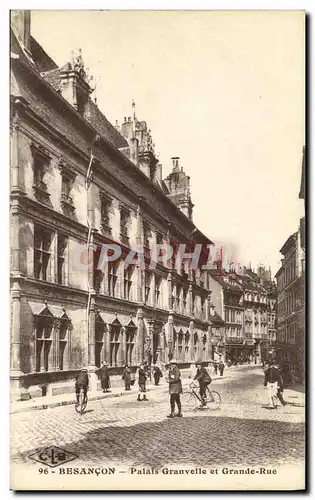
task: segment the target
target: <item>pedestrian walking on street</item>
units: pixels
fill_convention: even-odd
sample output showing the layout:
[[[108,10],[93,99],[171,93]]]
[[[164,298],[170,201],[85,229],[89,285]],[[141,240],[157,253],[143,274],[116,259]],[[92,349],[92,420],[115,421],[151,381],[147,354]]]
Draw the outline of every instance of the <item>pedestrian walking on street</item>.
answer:
[[[153,375],[155,383],[155,385],[158,385],[159,383],[160,378],[163,377],[163,374],[160,368],[157,364],[154,364],[153,367]]]
[[[207,386],[211,383],[212,380],[209,373],[207,369],[203,366],[201,361],[200,361],[196,363],[197,372],[193,380],[197,380],[199,383],[199,389],[200,395],[202,402],[202,406],[206,406],[206,390]]]
[[[125,385],[125,389],[126,391],[130,391],[131,389],[131,370],[129,366],[129,363],[126,363],[123,373],[122,378],[124,381]]]
[[[215,360],[213,367],[214,365],[214,374],[217,375],[218,371],[218,364]]]
[[[138,379],[139,389],[137,401],[148,401],[147,397],[146,396],[146,386],[147,374],[145,370],[144,364],[141,363],[139,368],[137,377]],[[142,394],[143,396],[142,400],[141,398]]]
[[[268,368],[265,373],[265,377],[264,384],[268,390],[269,404],[271,408],[277,408],[276,401],[278,390],[280,386],[282,380],[280,371],[275,365],[274,361],[271,361]]]
[[[169,388],[170,399],[171,413],[166,417],[170,418],[177,417],[182,417],[180,395],[183,393],[181,379],[181,374],[175,359],[171,359],[168,376]],[[175,415],[175,402],[179,412]]]
[[[104,361],[103,361],[100,369],[99,372],[101,382],[101,386],[104,393],[107,392],[112,392],[109,390],[110,386],[110,380],[108,364]]]
[[[223,376],[225,366],[222,360],[220,360],[219,364],[219,368],[220,376]]]
[[[277,364],[276,366],[280,372],[280,380],[278,386],[277,393],[277,397],[282,405],[282,406],[286,406],[287,403],[286,402],[283,397],[284,387],[284,383],[280,368],[279,367]]]

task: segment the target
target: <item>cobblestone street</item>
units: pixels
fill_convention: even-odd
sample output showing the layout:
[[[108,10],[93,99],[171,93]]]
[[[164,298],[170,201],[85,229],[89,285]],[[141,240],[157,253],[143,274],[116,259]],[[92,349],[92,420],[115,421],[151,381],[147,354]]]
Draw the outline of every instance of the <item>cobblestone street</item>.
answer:
[[[261,466],[270,467],[285,464],[302,464],[304,448],[304,408],[298,405],[303,403],[303,393],[285,391],[289,404],[276,410],[261,408],[267,401],[267,394],[263,384],[262,368],[251,367],[229,372],[223,379],[214,381],[212,385],[223,396],[220,410],[212,412],[208,410],[187,411],[183,408],[184,418],[166,419],[169,409],[167,387],[164,381],[161,387],[152,389],[148,394],[149,402],[136,402],[136,394],[115,398],[90,402],[85,415],[76,414],[73,405],[12,415],[12,436],[11,443],[13,463],[30,463],[28,456],[38,450],[51,445],[56,445],[76,454],[79,458],[71,463],[72,467],[78,464],[111,465],[158,468],[170,464],[174,466],[185,464],[205,467],[234,466]]]

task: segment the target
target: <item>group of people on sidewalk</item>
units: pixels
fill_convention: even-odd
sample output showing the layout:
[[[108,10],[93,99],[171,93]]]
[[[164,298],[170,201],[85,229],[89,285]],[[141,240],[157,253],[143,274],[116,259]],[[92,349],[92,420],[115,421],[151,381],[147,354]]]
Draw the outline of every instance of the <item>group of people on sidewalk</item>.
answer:
[[[122,375],[125,385],[125,390],[130,391],[133,383],[137,377],[139,387],[138,392],[137,401],[148,401],[146,390],[147,380],[151,378],[151,373],[153,373],[154,382],[157,386],[163,375],[161,368],[156,364],[153,365],[152,370],[146,362],[140,364],[135,378],[128,362],[125,366]],[[182,413],[180,396],[183,392],[182,386],[181,375],[176,359],[170,359],[167,377],[167,381],[169,385],[170,403],[171,412],[168,416],[169,418],[178,417],[182,417]],[[206,405],[206,389],[212,380],[208,371],[201,361],[196,363],[197,370],[194,378],[199,384],[200,397],[202,405]],[[79,400],[80,389],[83,388],[85,397],[86,396],[89,384],[88,369],[82,369],[77,376],[75,384],[77,403]],[[99,371],[99,375],[103,392],[110,392],[110,381],[109,368],[107,362],[103,362]],[[224,371],[224,365],[221,361],[216,368],[214,365],[216,375],[218,367],[219,367],[221,377]],[[175,405],[178,411],[175,415]]]

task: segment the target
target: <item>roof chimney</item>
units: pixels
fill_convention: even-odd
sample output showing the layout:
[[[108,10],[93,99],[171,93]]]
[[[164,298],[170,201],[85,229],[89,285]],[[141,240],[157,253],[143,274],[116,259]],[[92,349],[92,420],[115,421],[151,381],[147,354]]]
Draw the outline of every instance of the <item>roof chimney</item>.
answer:
[[[13,29],[15,33],[19,38],[19,42],[23,44],[23,48],[27,51],[29,55],[31,55],[30,48],[30,37],[31,39],[30,30],[30,22],[31,24],[30,10],[11,10],[11,22]]]
[[[171,160],[172,158],[173,166],[173,172],[179,172],[179,157],[172,157]]]

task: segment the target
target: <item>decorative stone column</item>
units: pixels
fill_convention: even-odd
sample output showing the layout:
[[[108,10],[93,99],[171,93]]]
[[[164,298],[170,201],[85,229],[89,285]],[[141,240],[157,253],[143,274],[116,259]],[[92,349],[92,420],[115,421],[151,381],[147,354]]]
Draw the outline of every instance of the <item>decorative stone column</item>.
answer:
[[[168,362],[174,355],[174,333],[173,316],[171,312],[168,317],[167,329],[168,347]]]
[[[171,272],[169,272],[167,277],[168,293],[168,310],[171,312],[173,309],[172,292],[172,276]]]
[[[15,281],[13,285],[11,293],[12,301],[12,311],[11,334],[11,371],[10,369],[11,386],[12,390],[18,390],[19,386],[19,378],[22,374],[21,367],[21,339],[20,335],[21,310],[21,290],[19,282]]]
[[[212,358],[212,336],[211,325],[208,325],[207,328],[207,359],[209,362]]]
[[[91,297],[89,313],[88,322],[88,365],[90,377],[90,385],[92,391],[97,391],[97,380],[95,360],[95,297],[93,294]]]
[[[61,318],[56,318],[54,319],[53,328],[53,345],[52,368],[55,372],[56,371],[60,370],[59,358],[60,354],[60,341],[59,343],[60,338]]]
[[[126,331],[125,327],[121,327],[120,332],[120,344],[118,360],[119,366],[124,366],[126,359]]]
[[[19,379],[22,374],[21,367],[21,279],[22,279],[20,271],[20,221],[19,202],[17,198],[13,198],[11,202],[11,237],[12,261],[11,274],[13,278],[11,292],[12,321],[11,322],[11,364],[10,375],[12,391],[18,391],[20,384]],[[18,170],[14,170],[16,177],[18,174]]]
[[[91,368],[95,367],[95,298],[93,295],[91,298],[89,311],[88,332],[88,345],[89,347],[88,352],[89,368]]]
[[[95,301],[94,278],[94,236],[96,232],[95,225],[95,213],[94,209],[95,203],[93,189],[93,185],[90,178],[87,188],[87,215],[90,225],[90,239],[88,245],[88,278],[90,297],[88,316],[88,365],[90,377],[90,386],[92,391],[97,391],[97,379],[95,361]],[[92,175],[92,168],[91,170],[91,177]]]
[[[145,332],[145,327],[143,317],[143,312],[142,308],[139,308],[137,312],[138,333],[137,339],[138,341],[138,345],[137,343],[138,349],[138,363],[142,362],[144,359],[144,352]]]
[[[190,361],[193,363],[195,361],[194,344],[194,322],[192,319],[189,324],[190,342]]]
[[[148,324],[148,328],[147,335],[145,339],[145,350],[144,357],[146,362],[150,365],[152,361],[154,353],[152,352],[153,346],[153,341],[154,321],[149,319]]]
[[[107,325],[105,326],[104,339],[104,361],[106,361],[109,365],[111,364],[110,355],[110,346],[111,328],[112,328],[111,325]]]

